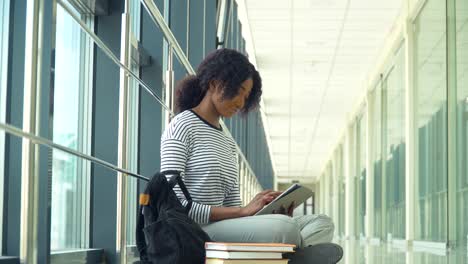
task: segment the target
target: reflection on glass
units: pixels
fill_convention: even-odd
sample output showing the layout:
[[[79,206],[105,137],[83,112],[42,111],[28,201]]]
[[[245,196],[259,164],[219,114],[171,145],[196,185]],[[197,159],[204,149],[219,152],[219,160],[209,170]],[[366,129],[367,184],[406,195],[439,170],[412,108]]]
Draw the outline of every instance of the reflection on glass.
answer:
[[[84,65],[83,60],[87,53],[83,50],[83,44],[86,40],[78,25],[72,19],[59,5],[57,11],[55,69],[53,138],[54,142],[79,151],[86,152],[87,139],[85,131],[89,126],[85,120],[89,120],[84,117],[88,111],[85,89],[89,89],[84,82]],[[85,162],[77,157],[53,150],[52,181],[51,230],[51,250],[57,250],[86,247],[87,226],[86,221],[88,212],[87,207],[88,194],[87,190],[89,173]]]
[[[466,248],[468,236],[468,148],[468,1],[456,0],[456,20],[457,30],[456,41],[457,63],[457,129],[457,151],[458,161],[456,186],[457,198],[457,215],[452,217],[456,217],[457,227],[457,239],[462,246]]]
[[[396,54],[395,64],[392,69],[387,75],[385,81],[385,99],[386,111],[385,116],[386,127],[384,132],[385,138],[385,151],[383,151],[383,155],[385,162],[385,179],[386,193],[385,197],[386,209],[386,222],[387,232],[392,238],[405,239],[405,217],[406,213],[405,208],[405,115],[405,56],[404,47],[401,47]]]
[[[424,240],[445,242],[447,237],[447,106],[446,83],[446,10],[445,1],[429,0],[415,21],[415,72],[418,140],[417,144],[418,150],[418,174],[415,181],[416,207],[416,221],[415,240]]]

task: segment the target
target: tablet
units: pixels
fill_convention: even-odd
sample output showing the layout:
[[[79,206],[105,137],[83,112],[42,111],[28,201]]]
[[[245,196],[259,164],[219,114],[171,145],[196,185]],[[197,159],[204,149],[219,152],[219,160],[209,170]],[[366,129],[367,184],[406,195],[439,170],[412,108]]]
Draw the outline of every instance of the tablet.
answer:
[[[313,195],[312,190],[299,184],[294,184],[291,186],[275,199],[255,214],[256,215],[272,214],[274,210],[277,211],[283,206],[286,210],[290,206],[293,201],[295,203],[294,208],[298,207],[299,205],[303,203]]]

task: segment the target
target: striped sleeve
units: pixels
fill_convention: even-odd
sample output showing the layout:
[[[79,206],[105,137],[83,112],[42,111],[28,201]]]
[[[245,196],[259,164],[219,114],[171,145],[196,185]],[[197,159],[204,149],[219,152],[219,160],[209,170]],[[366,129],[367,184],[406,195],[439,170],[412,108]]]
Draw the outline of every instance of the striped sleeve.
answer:
[[[188,149],[185,143],[179,140],[171,138],[167,138],[161,141],[161,171],[175,170],[181,172],[182,178],[184,181],[184,174],[188,157]],[[194,202],[192,202],[192,207],[189,213],[189,217],[195,221],[200,224],[205,224],[209,223],[209,221],[211,210],[210,206]],[[179,187],[180,186],[175,186],[174,190],[182,204],[186,207],[187,201]],[[173,175],[167,175],[168,179]]]

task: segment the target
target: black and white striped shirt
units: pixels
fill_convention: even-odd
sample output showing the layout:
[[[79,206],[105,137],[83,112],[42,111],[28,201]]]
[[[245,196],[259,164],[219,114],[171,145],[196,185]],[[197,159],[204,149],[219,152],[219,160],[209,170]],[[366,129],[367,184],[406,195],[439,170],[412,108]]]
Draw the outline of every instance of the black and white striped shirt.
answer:
[[[181,171],[185,183],[193,199],[192,208],[189,213],[190,217],[200,224],[208,224],[210,215],[211,206],[239,207],[241,204],[239,188],[237,154],[235,141],[219,128],[214,127],[191,110],[187,110],[174,117],[163,134],[161,140],[161,171],[172,170]],[[183,195],[178,186],[174,189],[184,205],[188,203],[183,199]]]

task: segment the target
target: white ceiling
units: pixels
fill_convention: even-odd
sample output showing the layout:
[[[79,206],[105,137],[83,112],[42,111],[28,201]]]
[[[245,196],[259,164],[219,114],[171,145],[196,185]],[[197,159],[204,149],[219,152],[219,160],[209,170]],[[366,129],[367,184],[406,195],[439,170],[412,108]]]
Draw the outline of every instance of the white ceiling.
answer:
[[[365,88],[363,84],[367,75],[372,69],[387,36],[391,29],[401,9],[402,0],[246,0],[247,15],[252,36],[256,60],[264,85],[264,109],[271,141],[275,170],[278,178],[304,178],[312,180],[319,175],[335,146],[346,124],[347,115]]]

